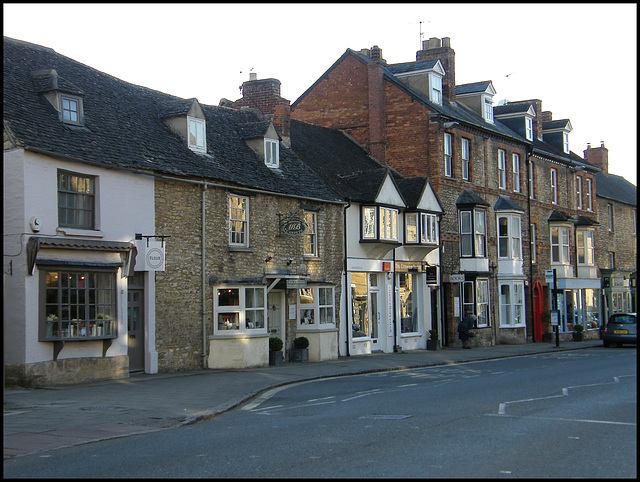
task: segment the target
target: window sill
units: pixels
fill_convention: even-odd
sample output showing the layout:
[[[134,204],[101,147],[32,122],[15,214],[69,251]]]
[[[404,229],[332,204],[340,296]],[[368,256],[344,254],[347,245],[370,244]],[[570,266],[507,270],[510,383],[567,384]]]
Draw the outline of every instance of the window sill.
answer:
[[[402,338],[421,337],[423,336],[423,334],[419,332],[410,332],[406,333],[401,333],[400,336]]]
[[[526,324],[518,324],[516,325],[506,325],[498,327],[501,329],[510,329],[525,328],[526,326]]]
[[[219,340],[224,339],[232,339],[255,338],[262,338],[270,336],[266,331],[260,331],[255,333],[241,332],[238,331],[234,333],[226,333],[218,332],[213,335],[209,335],[209,340],[215,339]]]
[[[240,246],[229,246],[228,248],[229,252],[242,252],[253,253],[254,251],[254,249],[252,248]]]
[[[110,339],[115,339],[119,337],[116,335],[110,335],[106,336],[82,337],[69,337],[47,338],[37,340],[40,342],[89,342],[102,341]]]
[[[69,236],[77,236],[88,237],[103,238],[104,234],[101,230],[97,230],[79,229],[67,227],[59,227],[55,230],[59,233]]]
[[[332,324],[328,324],[324,326],[319,326],[316,328],[311,328],[306,325],[297,325],[297,333],[304,333],[304,332],[308,333],[329,332],[333,332],[337,330],[336,326]]]

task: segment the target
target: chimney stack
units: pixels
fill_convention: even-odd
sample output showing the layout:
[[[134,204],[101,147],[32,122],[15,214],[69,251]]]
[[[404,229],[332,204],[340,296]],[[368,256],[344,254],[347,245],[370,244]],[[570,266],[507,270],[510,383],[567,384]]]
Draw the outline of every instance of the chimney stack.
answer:
[[[603,141],[601,141],[601,146],[599,147],[592,148],[590,143],[587,144],[587,148],[584,152],[584,159],[590,164],[597,167],[601,168],[604,174],[608,174],[608,150],[605,146]]]
[[[455,102],[455,52],[450,45],[450,37],[445,37],[441,39],[435,37],[423,41],[422,46],[422,50],[417,51],[416,56],[416,61],[420,62],[440,60],[445,71],[445,75],[443,79],[443,97],[450,102]]]
[[[242,89],[243,97],[232,104],[232,108],[239,109],[243,107],[257,108],[266,116],[272,116],[274,126],[281,137],[285,146],[290,147],[290,124],[291,116],[290,101],[280,96],[281,88],[281,82],[274,78],[257,80],[257,73],[251,72],[249,81],[243,82]]]

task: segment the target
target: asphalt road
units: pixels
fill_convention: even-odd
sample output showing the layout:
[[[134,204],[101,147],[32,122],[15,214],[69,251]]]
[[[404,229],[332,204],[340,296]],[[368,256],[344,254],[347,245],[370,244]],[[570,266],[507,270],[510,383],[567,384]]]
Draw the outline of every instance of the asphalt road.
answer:
[[[255,477],[259,478],[322,477],[521,478],[610,477],[637,478],[636,381],[636,348],[576,351],[335,378],[301,383],[271,390],[242,407],[205,422],[171,430],[61,450],[5,461],[5,477],[75,477],[154,478]]]

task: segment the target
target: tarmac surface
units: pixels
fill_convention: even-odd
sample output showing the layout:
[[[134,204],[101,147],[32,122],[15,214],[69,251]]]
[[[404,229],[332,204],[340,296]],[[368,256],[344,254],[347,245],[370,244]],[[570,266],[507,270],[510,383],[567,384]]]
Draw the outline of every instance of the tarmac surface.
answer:
[[[369,355],[344,357],[324,362],[286,362],[280,365],[261,368],[226,370],[204,370],[165,374],[132,373],[129,378],[91,382],[86,384],[35,388],[4,388],[4,459],[66,447],[172,428],[209,419],[243,404],[269,389],[302,381],[348,375],[442,365],[581,349],[592,349],[603,346],[600,339],[580,342],[562,342],[558,348],[554,343],[543,342],[464,349],[458,348],[440,348],[436,351],[420,350],[388,354],[378,353]]]

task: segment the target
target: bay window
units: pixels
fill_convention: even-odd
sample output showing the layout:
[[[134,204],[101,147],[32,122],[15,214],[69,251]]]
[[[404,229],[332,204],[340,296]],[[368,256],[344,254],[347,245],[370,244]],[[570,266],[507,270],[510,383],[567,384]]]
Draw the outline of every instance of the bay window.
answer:
[[[331,327],[335,325],[335,318],[334,287],[307,287],[298,290],[298,303],[299,309],[298,326],[306,328],[320,328]]]
[[[266,291],[264,287],[220,287],[215,290],[214,295],[214,334],[246,334],[255,333],[266,334]]]
[[[423,213],[407,212],[404,217],[405,219],[405,243],[410,244],[438,244],[438,219],[436,214]]]
[[[362,208],[362,240],[398,241],[398,209],[378,206],[366,206]]]
[[[71,270],[40,270],[40,278],[44,295],[44,303],[41,310],[40,331],[40,339],[44,341],[52,340],[87,340],[97,338],[113,338],[117,336],[117,322],[116,299],[117,295],[115,271]]]
[[[521,224],[521,218],[517,215],[510,214],[506,215],[498,215],[498,256],[501,258],[522,259]]]
[[[569,227],[553,226],[550,228],[551,234],[551,262],[559,264],[570,264],[569,235]]]
[[[577,246],[578,264],[583,265],[595,265],[594,242],[594,231],[590,230],[581,230],[576,230]]]
[[[472,210],[468,211],[459,211],[460,225],[460,251],[462,257],[486,257],[486,214],[484,210]]]

